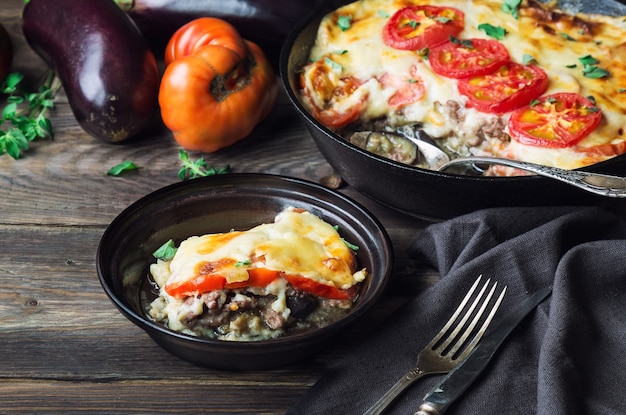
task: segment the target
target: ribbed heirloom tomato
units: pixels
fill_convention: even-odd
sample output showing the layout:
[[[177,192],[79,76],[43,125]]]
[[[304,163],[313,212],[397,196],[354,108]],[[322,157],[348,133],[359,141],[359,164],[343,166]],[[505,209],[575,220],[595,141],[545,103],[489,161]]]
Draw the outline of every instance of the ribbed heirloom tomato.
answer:
[[[254,43],[244,40],[230,24],[218,18],[199,18],[181,27],[171,38],[166,50],[165,59],[167,66],[161,81],[159,100],[163,122],[173,133],[175,139],[184,149],[213,152],[233,144],[249,135],[257,124],[268,115],[273,107],[277,93],[276,77],[262,50]]]
[[[166,48],[164,58],[166,66],[175,60],[194,54],[202,47],[208,45],[222,46],[232,50],[241,57],[247,56],[247,51],[245,42],[234,27],[226,21],[220,19],[208,17],[196,20],[185,26],[173,34]]]

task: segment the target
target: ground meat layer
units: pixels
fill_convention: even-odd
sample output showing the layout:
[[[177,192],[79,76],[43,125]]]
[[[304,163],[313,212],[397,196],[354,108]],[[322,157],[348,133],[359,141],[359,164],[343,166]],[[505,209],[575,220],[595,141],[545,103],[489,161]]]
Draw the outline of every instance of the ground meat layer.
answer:
[[[272,339],[290,333],[305,331],[328,325],[346,315],[353,304],[352,300],[333,300],[322,298],[296,290],[285,281],[280,279],[266,287],[256,287],[228,290],[218,290],[179,300],[162,294],[147,304],[147,314],[155,321],[161,323],[174,330],[196,336],[238,341],[252,341]]]

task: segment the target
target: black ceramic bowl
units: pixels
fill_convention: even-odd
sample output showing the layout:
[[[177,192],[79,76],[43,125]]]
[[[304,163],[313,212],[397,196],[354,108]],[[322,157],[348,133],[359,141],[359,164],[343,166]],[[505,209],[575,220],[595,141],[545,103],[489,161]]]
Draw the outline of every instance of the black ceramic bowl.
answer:
[[[359,318],[373,305],[382,293],[392,270],[393,252],[389,237],[379,221],[360,205],[339,193],[307,181],[279,176],[259,174],[228,174],[190,180],[165,187],[138,200],[118,215],[103,234],[98,250],[96,262],[99,279],[105,291],[120,312],[132,322],[147,332],[161,347],[179,357],[203,366],[231,370],[256,370],[276,368],[299,360],[319,350],[321,345]],[[359,265],[369,270],[369,275],[351,313],[333,324],[317,330],[263,341],[234,342],[195,337],[175,332],[149,320],[143,312],[139,302],[139,291],[147,276],[149,264],[153,262],[152,253],[170,238],[177,243],[190,236],[239,229],[247,229],[265,222],[273,222],[275,215],[288,206],[307,209],[333,225],[337,224],[343,237],[359,246],[357,257]]]
[[[608,199],[590,194],[557,181],[536,176],[512,177],[488,177],[459,175],[437,172],[405,165],[376,155],[353,145],[318,122],[304,107],[297,90],[299,69],[309,60],[309,52],[315,40],[318,26],[324,15],[354,0],[329,0],[295,27],[284,43],[280,60],[280,70],[285,89],[292,103],[303,118],[308,129],[323,156],[348,184],[381,203],[412,215],[430,219],[445,219],[487,207],[554,205],[608,205],[616,203],[614,199]],[[626,6],[613,0],[583,0],[583,11],[597,13],[600,9],[604,14],[626,15]],[[626,158],[621,156],[593,166],[588,170],[615,174],[626,173]]]

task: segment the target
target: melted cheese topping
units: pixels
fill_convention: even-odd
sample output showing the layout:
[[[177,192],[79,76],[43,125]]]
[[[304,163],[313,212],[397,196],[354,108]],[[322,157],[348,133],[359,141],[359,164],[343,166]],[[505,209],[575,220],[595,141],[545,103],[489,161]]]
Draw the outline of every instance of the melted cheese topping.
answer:
[[[225,277],[228,283],[248,281],[248,269],[259,267],[281,272],[287,275],[300,275],[320,283],[343,289],[347,289],[364,280],[366,275],[365,269],[355,272],[356,263],[353,254],[335,228],[310,212],[301,212],[290,207],[276,216],[274,223],[263,224],[246,231],[238,231],[190,237],[181,243],[172,261],[161,261],[152,265],[151,272],[159,287],[175,286],[200,277],[213,274]]]
[[[316,42],[310,52],[311,63],[303,68],[302,78],[304,103],[314,112],[313,107],[328,108],[340,113],[356,106],[363,106],[360,122],[384,118],[391,127],[421,123],[426,134],[446,141],[444,145],[460,155],[495,155],[566,168],[576,168],[602,161],[626,151],[626,18],[598,15],[566,14],[543,5],[523,3],[518,19],[502,11],[502,0],[440,0],[360,0],[340,8],[325,17],[319,27]],[[466,98],[458,92],[455,80],[439,76],[433,72],[426,58],[417,51],[397,50],[386,45],[382,37],[383,27],[394,12],[405,6],[425,4],[456,7],[465,13],[465,26],[458,38],[489,38],[478,26],[482,24],[504,27],[507,35],[500,41],[508,50],[512,61],[522,63],[530,55],[549,76],[548,94],[567,91],[593,97],[603,114],[602,122],[594,131],[575,146],[561,149],[551,149],[521,144],[509,138],[506,126],[510,114],[496,115],[465,108]],[[380,79],[409,79],[415,75],[425,84],[426,94],[422,99],[398,110],[391,107],[387,102],[397,89],[392,83],[382,83]],[[583,76],[581,57],[591,55],[599,61],[598,66],[608,70],[611,75],[603,79],[592,79]],[[347,77],[355,77],[363,83],[352,93],[337,94],[337,88]],[[338,16],[351,16],[350,28],[343,31],[337,23]]]

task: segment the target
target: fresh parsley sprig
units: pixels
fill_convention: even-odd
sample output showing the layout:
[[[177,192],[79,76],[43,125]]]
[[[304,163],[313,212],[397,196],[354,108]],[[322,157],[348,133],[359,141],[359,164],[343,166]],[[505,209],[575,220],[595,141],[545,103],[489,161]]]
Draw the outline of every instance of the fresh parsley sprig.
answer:
[[[212,166],[209,167],[203,157],[200,158],[195,161],[190,160],[189,155],[185,150],[179,148],[179,157],[182,162],[182,167],[178,173],[178,177],[182,180],[221,174],[225,174],[230,172],[230,165],[218,169]]]
[[[7,154],[14,159],[22,157],[23,153],[29,149],[29,143],[39,139],[53,138],[52,126],[46,112],[54,107],[54,98],[61,85],[54,71],[48,69],[36,93],[27,91],[21,86],[25,75],[18,72],[10,73],[0,87],[0,93],[7,95],[6,104],[2,110],[0,121],[0,145],[0,155]]]

